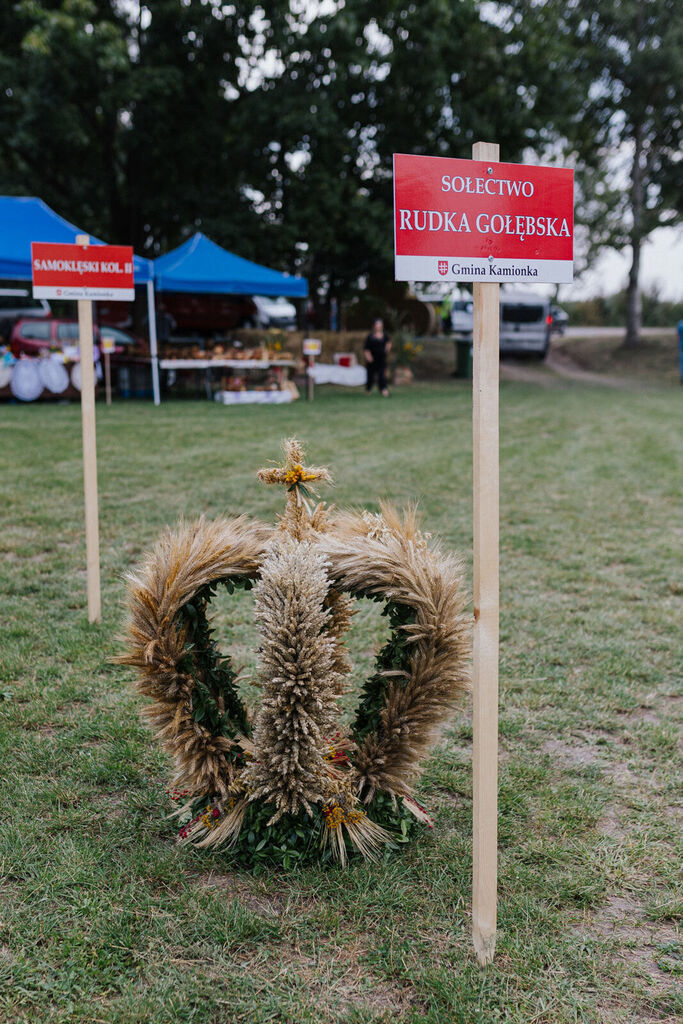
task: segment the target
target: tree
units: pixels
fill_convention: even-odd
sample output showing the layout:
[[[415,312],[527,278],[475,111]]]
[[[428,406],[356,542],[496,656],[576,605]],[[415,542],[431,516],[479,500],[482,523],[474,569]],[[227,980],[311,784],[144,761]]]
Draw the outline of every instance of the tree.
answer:
[[[602,246],[630,244],[634,254],[629,306],[629,340],[637,337],[640,244],[656,226],[674,223],[681,213],[680,177],[682,8],[678,0],[537,0],[495,5],[476,0],[319,0],[264,0],[256,7],[244,0],[147,0],[146,5],[122,0],[23,0],[15,6],[0,5],[0,31],[5,42],[0,59],[0,190],[36,193],[71,219],[113,242],[132,242],[138,251],[156,256],[200,228],[245,256],[308,274],[313,293],[342,298],[364,277],[391,279],[392,153],[409,152],[469,157],[476,138],[499,142],[503,160],[522,160],[529,151],[571,160],[577,169],[578,214],[586,232],[588,257]],[[605,166],[614,152],[631,155],[631,185],[626,192],[610,179]]]
[[[259,221],[242,189],[244,163],[252,154],[246,142],[250,93],[244,83],[249,61],[265,42],[269,28],[254,17],[253,5],[242,1],[227,6],[193,0],[148,0],[145,6],[109,0],[28,0],[1,8],[0,28],[7,42],[0,57],[0,78],[4,86],[0,102],[0,189],[10,193],[34,192],[56,207],[59,212],[110,241],[128,242],[151,256],[176,244],[224,207],[231,210],[231,230],[223,242],[238,242],[243,231],[248,239],[258,233]]]
[[[681,187],[683,128],[683,6],[676,0],[604,0],[598,5],[582,4],[586,16],[578,25],[577,41],[590,46],[594,55],[596,71],[594,93],[589,102],[605,114],[605,141],[628,153],[631,160],[628,189],[624,193],[622,206],[632,252],[627,291],[627,324],[625,345],[638,344],[642,313],[639,283],[642,242],[658,227],[672,225],[683,217],[683,191]]]
[[[262,105],[253,128],[265,147],[253,165],[252,190],[258,195],[273,249],[298,243],[305,248],[301,264],[316,290],[318,285],[330,296],[346,294],[360,276],[392,278],[392,156],[395,151],[470,157],[472,142],[479,138],[496,140],[506,161],[517,159],[538,136],[543,124],[527,72],[502,25],[482,17],[485,6],[473,0],[423,0],[419,5],[401,0],[348,0],[332,5],[306,4],[274,33],[283,70],[277,79],[263,84],[271,103]],[[542,68],[545,55],[538,55]]]
[[[578,217],[588,229],[588,256],[595,255],[601,248],[630,246],[632,255],[627,291],[625,344],[637,344],[641,325],[640,268],[642,243],[657,228],[677,224],[683,215],[683,191],[681,187],[683,128],[683,6],[679,0],[562,0],[542,0],[534,6],[520,0],[511,4],[508,31],[546,48],[548,72],[543,91],[552,100],[545,103],[548,125],[577,165],[579,189]],[[629,167],[624,175],[619,166],[625,162]]]

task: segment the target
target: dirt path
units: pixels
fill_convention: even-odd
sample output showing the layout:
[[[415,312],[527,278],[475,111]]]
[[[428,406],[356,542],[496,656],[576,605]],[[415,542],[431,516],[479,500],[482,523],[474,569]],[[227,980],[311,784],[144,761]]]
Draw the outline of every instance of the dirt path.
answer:
[[[566,352],[551,347],[545,361],[547,367],[563,377],[587,383],[592,383],[619,389],[630,389],[637,386],[637,382],[624,378],[597,373],[585,370],[576,364]]]
[[[582,369],[566,353],[551,348],[544,362],[540,363],[531,363],[527,361],[506,359],[500,363],[500,375],[502,380],[516,381],[539,384],[545,387],[559,387],[565,379],[623,390],[638,390],[641,385],[634,380],[595,373]]]
[[[556,387],[562,384],[561,378],[544,363],[531,363],[527,361],[506,358],[500,361],[500,380],[539,384],[545,387]]]

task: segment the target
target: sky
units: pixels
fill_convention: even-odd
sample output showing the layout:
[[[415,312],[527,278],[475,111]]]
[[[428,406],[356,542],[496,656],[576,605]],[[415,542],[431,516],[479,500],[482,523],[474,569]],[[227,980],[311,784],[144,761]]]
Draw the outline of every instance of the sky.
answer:
[[[640,278],[641,288],[647,291],[652,284],[658,285],[661,299],[673,301],[683,301],[683,226],[676,228],[663,228],[653,233],[643,247],[641,254],[641,271]],[[562,286],[559,300],[580,299],[615,293],[625,287],[629,270],[631,253],[628,247],[623,252],[609,251],[602,255],[593,267],[571,285]]]

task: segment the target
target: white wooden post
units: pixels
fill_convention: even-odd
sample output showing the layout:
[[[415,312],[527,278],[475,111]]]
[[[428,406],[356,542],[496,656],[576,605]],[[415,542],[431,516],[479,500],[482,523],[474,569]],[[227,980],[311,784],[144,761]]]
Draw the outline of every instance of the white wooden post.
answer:
[[[91,623],[101,621],[100,569],[96,437],[94,379],[93,348],[93,328],[92,301],[80,299],[78,305],[79,339],[81,374],[81,396],[86,545],[88,618]],[[89,245],[89,235],[76,235],[76,245]]]
[[[160,393],[159,372],[157,348],[156,318],[155,309],[155,297],[153,280],[149,279],[147,283],[147,296],[148,318],[150,345],[150,351],[152,367],[153,397],[155,406],[160,405]]]
[[[473,743],[473,942],[479,962],[484,965],[492,961],[495,949],[497,920],[497,811],[499,598],[499,284],[474,282],[473,383],[473,466],[474,556]],[[495,163],[499,158],[499,145],[480,142],[473,145],[473,159]]]

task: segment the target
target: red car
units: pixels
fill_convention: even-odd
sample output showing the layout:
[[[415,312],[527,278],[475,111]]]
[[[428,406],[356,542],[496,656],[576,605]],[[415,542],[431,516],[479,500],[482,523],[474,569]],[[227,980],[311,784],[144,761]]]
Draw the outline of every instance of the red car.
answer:
[[[60,350],[77,349],[79,342],[79,327],[77,321],[53,318],[43,320],[23,318],[15,322],[10,339],[10,346],[15,358],[21,355],[38,356],[43,350]],[[98,327],[94,325],[95,359],[99,359],[99,348],[100,336]]]
[[[46,350],[61,350],[78,347],[79,341],[79,321],[54,318],[42,320],[23,318],[16,322],[11,334],[10,344],[13,354],[18,358],[21,354],[35,356]],[[116,357],[148,354],[148,346],[146,342],[127,332],[114,328],[93,326],[95,349],[95,359],[99,358],[99,348],[102,338],[109,338],[115,342],[112,355]]]

